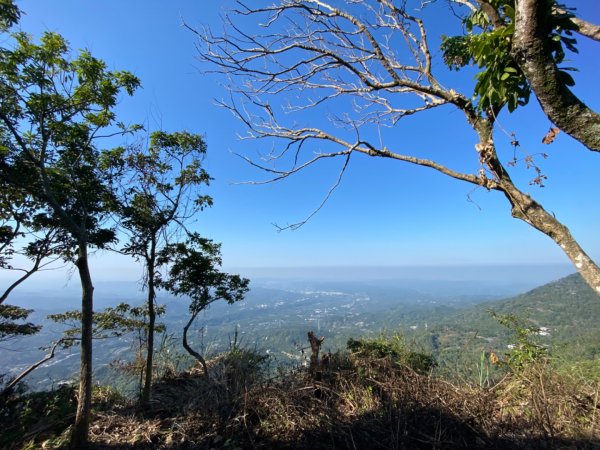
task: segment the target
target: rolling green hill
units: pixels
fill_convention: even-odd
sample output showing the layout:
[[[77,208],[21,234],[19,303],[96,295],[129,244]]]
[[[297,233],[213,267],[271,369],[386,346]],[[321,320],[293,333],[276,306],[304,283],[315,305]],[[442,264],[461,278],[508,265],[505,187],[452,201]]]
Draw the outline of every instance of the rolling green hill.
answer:
[[[488,302],[469,307],[457,312],[453,312],[444,317],[431,318],[427,332],[419,335],[416,340],[435,354],[445,367],[460,367],[469,361],[477,360],[476,355],[492,351],[498,354],[503,354],[514,339],[513,333],[493,318],[491,312],[501,315],[511,314],[527,320],[530,325],[541,329],[536,339],[542,345],[548,346],[552,355],[556,357],[557,363],[564,367],[574,365],[595,366],[600,356],[600,298],[582,279],[577,273],[509,299]]]

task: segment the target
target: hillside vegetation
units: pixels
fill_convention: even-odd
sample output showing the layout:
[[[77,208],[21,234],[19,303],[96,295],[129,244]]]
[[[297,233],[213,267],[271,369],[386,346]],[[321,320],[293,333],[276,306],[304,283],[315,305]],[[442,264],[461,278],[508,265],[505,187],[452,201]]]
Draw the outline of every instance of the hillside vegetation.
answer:
[[[398,334],[349,340],[345,350],[334,353],[311,354],[311,364],[285,368],[275,367],[267,354],[232,343],[228,351],[209,361],[209,378],[198,366],[182,372],[167,369],[153,387],[151,404],[146,409],[109,386],[96,386],[94,393],[93,425],[90,430],[93,448],[233,449],[256,448],[358,449],[363,448],[600,448],[600,385],[587,371],[594,363],[594,315],[599,312],[598,299],[577,276],[571,276],[511,299],[467,308],[460,313],[446,318],[445,324],[430,328],[455,330],[439,340],[438,352],[418,350]],[[77,398],[73,387],[63,387],[55,391],[39,393],[14,392],[2,406],[2,434],[2,448],[62,448],[67,442]],[[445,340],[460,342],[474,327],[494,338],[470,340],[477,343],[462,354],[462,370],[451,372],[448,362],[453,347],[443,347]],[[569,349],[570,359],[554,356],[555,348],[561,356]],[[486,311],[492,307],[499,314],[495,320]],[[539,334],[540,326],[550,334]],[[471,371],[471,377],[457,376]],[[503,342],[513,342],[509,349]]]
[[[532,337],[537,344],[551,349],[554,367],[563,370],[585,371],[586,376],[598,378],[598,356],[600,352],[600,303],[599,298],[577,273],[509,299],[484,303],[453,312],[444,317],[440,315],[430,322],[429,332],[420,334],[414,339],[424,348],[432,352],[449,373],[457,368],[474,367],[473,360],[482,352],[504,353],[510,346],[515,345],[514,333],[508,328],[502,325],[494,316],[514,316],[519,318],[521,322],[537,330]]]

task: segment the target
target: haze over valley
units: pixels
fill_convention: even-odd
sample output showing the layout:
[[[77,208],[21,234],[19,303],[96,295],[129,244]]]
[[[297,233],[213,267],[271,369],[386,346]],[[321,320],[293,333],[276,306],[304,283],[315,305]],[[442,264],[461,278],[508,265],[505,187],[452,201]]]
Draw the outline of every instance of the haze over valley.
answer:
[[[344,268],[280,270],[274,278],[261,277],[261,270],[253,269],[258,275],[244,301],[229,305],[224,302],[217,302],[200,315],[190,333],[190,341],[209,356],[227,350],[236,337],[242,345],[256,348],[270,355],[273,365],[306,362],[306,333],[311,330],[326,338],[323,347],[327,352],[344,349],[348,338],[398,333],[429,352],[443,352],[445,348],[431,348],[431,336],[436,335],[436,341],[449,341],[445,338],[453,334],[452,346],[456,339],[468,340],[474,330],[485,334],[486,330],[475,330],[480,323],[463,322],[460,330],[440,330],[440,326],[471,312],[476,308],[494,308],[501,300],[524,292],[535,287],[531,280],[552,281],[569,270],[568,266],[465,268]],[[46,347],[60,338],[64,326],[47,320],[45,316],[77,308],[77,289],[68,285],[61,289],[45,288],[42,302],[33,282],[14,295],[14,303],[34,310],[29,321],[43,324],[44,328],[38,335],[12,339],[9,343],[0,344],[0,364],[8,373],[16,375],[46,354],[39,347]],[[113,363],[132,359],[134,352],[135,334],[95,341],[94,362],[97,381],[104,383],[119,374]],[[166,327],[166,347],[171,355],[181,354],[178,364],[185,367],[192,363],[182,349],[180,339],[183,327],[189,318],[188,301],[174,298],[162,293],[157,302],[166,306],[166,314],[159,319]],[[74,379],[77,373],[78,353],[76,348],[57,351],[56,357],[30,375],[28,382],[32,389],[45,389],[62,382]],[[143,303],[144,295],[136,282],[102,282],[96,283],[96,312],[124,301],[137,306]],[[505,345],[505,336],[492,347]],[[414,278],[393,278],[398,273]],[[493,333],[501,335],[492,320]],[[482,272],[490,274],[488,279],[481,277]],[[367,279],[379,275],[379,279]]]

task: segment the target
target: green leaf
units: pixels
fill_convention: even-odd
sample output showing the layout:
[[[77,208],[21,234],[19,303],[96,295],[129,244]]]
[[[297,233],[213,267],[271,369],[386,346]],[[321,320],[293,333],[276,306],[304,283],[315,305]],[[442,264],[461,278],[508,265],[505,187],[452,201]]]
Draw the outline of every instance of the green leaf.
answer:
[[[560,79],[565,85],[570,86],[574,86],[575,82],[571,75],[569,73],[562,70],[559,70],[558,74],[560,78]]]

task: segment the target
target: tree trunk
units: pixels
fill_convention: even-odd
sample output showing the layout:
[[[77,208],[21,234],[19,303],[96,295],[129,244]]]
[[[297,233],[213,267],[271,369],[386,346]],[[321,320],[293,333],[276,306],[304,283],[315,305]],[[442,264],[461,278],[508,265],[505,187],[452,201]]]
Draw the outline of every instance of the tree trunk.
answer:
[[[572,262],[588,285],[600,296],[600,268],[585,252],[564,225],[527,194],[524,193],[517,188],[498,158],[492,135],[492,121],[480,118],[471,122],[479,137],[480,142],[476,147],[480,154],[480,162],[486,165],[494,176],[489,185],[481,184],[490,189],[498,190],[503,193],[510,203],[512,216],[522,220],[549,237],[557,243]]]
[[[600,151],[600,115],[585,105],[566,85],[561,77],[560,72],[550,54],[547,43],[550,31],[548,18],[552,12],[546,0],[517,0],[516,5],[515,29],[511,53],[528,80],[539,102],[548,118],[564,131],[593,151]]]
[[[500,189],[508,199],[512,206],[512,216],[522,220],[548,236],[561,247],[563,251],[572,262],[588,285],[600,296],[600,269],[596,263],[588,256],[571,234],[568,228],[565,226],[528,195],[519,190],[510,182],[500,182]]]
[[[155,308],[155,280],[154,276],[155,268],[156,248],[155,241],[152,240],[150,252],[150,258],[147,265],[148,277],[148,295],[147,299],[148,313],[148,323],[147,338],[145,378],[142,392],[141,403],[144,407],[150,403],[153,372],[154,335],[156,317]]]
[[[88,443],[88,438],[92,398],[92,342],[93,320],[93,285],[88,263],[87,244],[87,240],[83,239],[79,239],[78,246],[78,258],[76,262],[80,278],[82,291],[81,341],[80,378],[78,402],[75,421],[71,438],[70,444],[72,448],[77,449],[85,448]]]
[[[197,316],[199,311],[194,313],[193,313],[188,322],[184,327],[182,340],[183,346],[187,352],[197,360],[202,365],[205,377],[208,379],[209,375],[207,365],[205,359],[197,352],[190,347],[188,343],[187,336],[188,331],[191,325]]]

